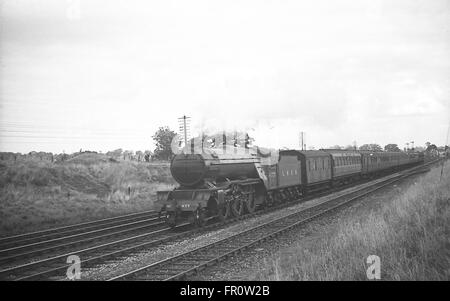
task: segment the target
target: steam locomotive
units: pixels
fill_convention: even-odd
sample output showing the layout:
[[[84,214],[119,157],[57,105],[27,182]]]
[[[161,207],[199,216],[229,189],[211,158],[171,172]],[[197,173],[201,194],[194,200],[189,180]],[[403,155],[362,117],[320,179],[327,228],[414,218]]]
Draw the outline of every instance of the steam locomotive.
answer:
[[[201,226],[211,219],[225,220],[234,217],[238,217],[267,206],[295,200],[314,191],[338,185],[350,183],[364,177],[370,177],[391,172],[423,162],[424,158],[422,153],[352,151],[346,150],[331,150],[307,151],[291,150],[269,151],[258,148],[240,148],[225,146],[221,148],[204,150],[200,153],[183,152],[173,157],[170,168],[172,176],[181,185],[170,191],[158,191],[155,205],[171,227],[185,221]]]

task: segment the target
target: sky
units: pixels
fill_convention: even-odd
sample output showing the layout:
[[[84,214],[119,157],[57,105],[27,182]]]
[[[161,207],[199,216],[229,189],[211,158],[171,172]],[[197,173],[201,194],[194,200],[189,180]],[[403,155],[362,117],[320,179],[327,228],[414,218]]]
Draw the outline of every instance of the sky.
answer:
[[[223,130],[249,132],[259,146],[299,148],[299,131],[305,132],[306,146],[318,148],[339,145],[374,143],[382,144],[395,143],[402,147],[413,140],[418,147],[428,141],[440,145],[446,144],[450,118],[450,0],[436,0],[320,0],[316,1],[260,0],[192,1],[32,0],[3,0],[0,4],[0,151],[27,152],[33,151],[72,152],[80,150],[106,151],[119,148],[133,150],[154,150],[152,136],[161,125],[178,131],[178,118],[184,115],[191,116],[191,134]]]

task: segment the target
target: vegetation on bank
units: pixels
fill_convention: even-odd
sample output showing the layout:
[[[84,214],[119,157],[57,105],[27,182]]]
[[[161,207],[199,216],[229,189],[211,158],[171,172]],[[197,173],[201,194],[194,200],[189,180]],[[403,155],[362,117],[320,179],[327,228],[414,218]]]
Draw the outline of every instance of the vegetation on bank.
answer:
[[[174,183],[170,175],[169,163],[157,163],[111,160],[105,155],[90,153],[85,153],[64,162],[54,163],[49,161],[32,159],[15,161],[9,160],[0,161],[0,236],[57,226],[76,223],[100,218],[152,209],[157,190],[171,189]]]
[[[366,271],[368,267],[366,260],[369,255],[376,255],[380,257],[381,280],[450,280],[450,162],[447,161],[441,181],[441,167],[434,168],[427,174],[421,177],[399,197],[362,216],[353,216],[340,222],[336,230],[305,246],[301,242],[282,251],[266,263],[254,277],[255,280],[367,280]]]

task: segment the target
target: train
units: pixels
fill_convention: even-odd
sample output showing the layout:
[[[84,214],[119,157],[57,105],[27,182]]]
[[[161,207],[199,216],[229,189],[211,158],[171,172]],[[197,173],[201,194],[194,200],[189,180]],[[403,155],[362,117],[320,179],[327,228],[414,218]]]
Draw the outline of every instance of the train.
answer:
[[[170,169],[172,176],[179,186],[172,190],[158,191],[155,206],[170,227],[174,227],[178,224],[185,222],[201,227],[212,218],[222,221],[252,213],[262,208],[296,200],[316,191],[352,183],[363,178],[371,178],[419,164],[424,162],[424,154],[419,152],[380,152],[330,149],[312,150],[304,150],[286,149],[277,151],[263,152],[257,147],[237,150],[224,148],[202,150],[200,153],[183,152],[176,155],[171,159]]]

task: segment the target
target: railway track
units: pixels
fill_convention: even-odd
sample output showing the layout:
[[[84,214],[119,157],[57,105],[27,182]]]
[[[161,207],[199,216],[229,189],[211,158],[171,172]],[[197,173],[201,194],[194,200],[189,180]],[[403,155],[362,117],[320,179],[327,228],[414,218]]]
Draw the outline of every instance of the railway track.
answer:
[[[154,211],[147,211],[143,212],[130,214],[87,222],[44,230],[0,238],[0,249],[4,249],[22,245],[35,243],[40,241],[49,240],[65,236],[73,235],[84,232],[91,231],[105,227],[118,225],[125,222],[131,222],[154,217],[155,219],[158,215],[158,213]]]
[[[338,196],[333,197],[322,203],[283,216],[230,236],[169,258],[153,263],[132,271],[110,279],[110,281],[123,280],[179,280],[184,278],[237,253],[241,252],[257,244],[270,239],[307,222],[330,213],[339,208],[341,208],[360,198],[407,177],[427,171],[429,169],[419,168],[413,168],[412,170],[378,181],[374,183]]]
[[[0,249],[0,266],[15,264],[19,262],[24,262],[30,258],[38,258],[42,255],[50,257],[56,253],[66,250],[70,250],[76,252],[77,248],[90,246],[102,242],[106,242],[119,239],[131,235],[136,235],[140,233],[145,233],[150,230],[168,229],[164,222],[155,217],[131,222],[122,223],[114,226],[107,226],[103,228],[75,234],[68,235],[57,238],[46,240],[42,240],[34,243],[14,246],[9,248]]]
[[[0,280],[60,280],[66,277],[65,273],[70,266],[66,261],[69,255],[78,255],[82,260],[83,269],[88,269],[105,262],[118,261],[139,251],[146,250],[179,240],[184,240],[197,233],[216,229],[240,220],[267,213],[302,202],[348,188],[354,184],[330,191],[326,191],[274,207],[267,208],[245,216],[236,218],[220,223],[212,224],[200,229],[189,229],[187,224],[180,225],[174,232],[164,227],[148,232],[152,229],[143,225],[136,225],[145,220],[145,213],[130,216],[134,221],[126,224],[131,224],[135,227],[128,228],[124,227],[125,216],[120,224],[120,220],[110,219],[81,224],[84,229],[89,229],[97,235],[86,238],[78,235],[80,230],[73,226],[59,228],[64,230],[77,239],[60,244],[50,246],[46,245],[45,240],[39,240],[38,237],[44,237],[34,234],[27,237],[21,235],[20,240],[37,239],[37,244],[44,248],[29,251],[25,257],[33,259],[33,261],[8,267],[0,267]],[[50,248],[56,253],[66,249],[66,253],[58,253],[43,259],[36,259],[37,254],[49,252]],[[55,231],[48,230],[40,232],[47,238],[51,235],[56,235]],[[101,228],[102,225],[120,231],[104,232],[106,228]],[[56,241],[64,241],[65,237],[60,235],[56,237]],[[114,238],[114,240],[101,243],[102,238]],[[137,235],[137,227],[141,227],[142,233]],[[83,246],[77,250],[73,250],[73,246]],[[93,242],[91,246],[86,247],[87,241]],[[157,213],[147,212],[151,215]],[[16,256],[13,251],[12,256]]]
[[[174,232],[169,227],[133,236],[122,239],[85,248],[56,255],[48,258],[42,259],[0,270],[0,280],[12,280],[16,281],[21,280],[61,280],[65,278],[66,270],[72,265],[66,262],[67,258],[71,255],[76,255],[80,257],[84,270],[113,258],[118,261],[124,254],[128,256],[130,252],[136,252],[143,248],[147,248],[154,245],[159,245],[163,243],[177,238],[184,237],[190,231],[181,231],[188,224],[184,224],[177,227],[178,232]]]

